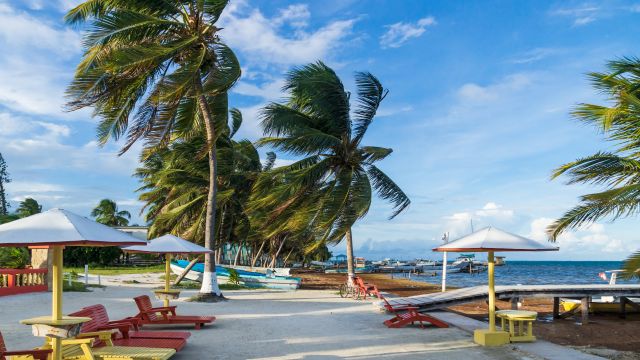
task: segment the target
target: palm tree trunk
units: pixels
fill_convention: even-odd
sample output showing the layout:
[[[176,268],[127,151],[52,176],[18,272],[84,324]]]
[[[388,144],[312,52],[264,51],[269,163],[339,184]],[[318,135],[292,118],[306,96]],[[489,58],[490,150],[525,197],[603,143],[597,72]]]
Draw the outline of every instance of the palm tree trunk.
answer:
[[[211,250],[215,250],[215,227],[216,205],[217,183],[217,166],[214,121],[206,98],[202,92],[202,84],[199,78],[196,81],[196,90],[198,94],[198,105],[204,120],[206,131],[208,149],[209,167],[209,187],[207,199],[206,224],[205,227],[205,247]],[[222,297],[217,281],[215,261],[213,253],[206,253],[204,259],[204,267],[200,297],[204,300],[213,300]]]
[[[282,249],[287,237],[285,236],[283,240],[281,242],[277,250],[272,259],[271,263],[269,267],[274,268],[276,264],[277,258],[279,254]]]
[[[292,253],[294,249],[292,248],[289,252],[285,258],[283,264],[284,262],[283,267],[286,267],[287,263],[288,260]]]
[[[347,260],[348,282],[352,283],[355,276],[354,258],[353,249],[353,245],[352,232],[350,227],[346,233],[346,242]]]
[[[242,249],[244,245],[244,241],[245,240],[241,241],[237,250],[234,261],[234,266],[236,266],[238,265],[238,261],[240,257],[242,250]]]
[[[262,243],[260,247],[254,256],[251,263],[251,267],[255,267],[255,265],[259,257],[262,253],[263,248],[265,245],[267,241],[266,238]]]

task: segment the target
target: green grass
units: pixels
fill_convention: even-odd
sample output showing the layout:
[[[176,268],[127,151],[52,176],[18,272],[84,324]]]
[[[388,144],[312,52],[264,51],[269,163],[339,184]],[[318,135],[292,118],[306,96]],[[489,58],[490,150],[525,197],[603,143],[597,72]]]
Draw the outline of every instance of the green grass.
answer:
[[[89,267],[89,273],[93,275],[112,275],[131,274],[154,273],[165,272],[165,264],[160,264],[158,265],[143,267]],[[76,267],[65,267],[64,272],[75,272],[79,274],[84,274],[84,268]]]
[[[106,287],[102,285],[92,284],[85,285],[84,282],[74,281],[72,281],[70,285],[67,279],[63,283],[63,291],[66,292],[89,292],[93,291],[89,288],[103,288]]]

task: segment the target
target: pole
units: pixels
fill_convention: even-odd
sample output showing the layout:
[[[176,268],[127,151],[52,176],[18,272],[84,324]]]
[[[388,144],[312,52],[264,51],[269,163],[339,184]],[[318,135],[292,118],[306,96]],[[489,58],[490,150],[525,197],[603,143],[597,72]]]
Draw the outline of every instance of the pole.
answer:
[[[171,272],[170,268],[171,258],[171,254],[166,253],[168,254],[165,254],[165,290],[167,293],[170,289],[170,276]],[[169,303],[168,294],[165,294],[165,297],[163,301],[165,307],[169,307]]]
[[[443,252],[443,259],[442,280],[442,287],[441,291],[444,292],[446,291],[446,286],[447,266],[447,251]],[[447,244],[448,242],[449,234],[447,231],[443,236],[444,243]]]
[[[52,268],[53,274],[52,289],[53,293],[52,300],[52,320],[62,320],[62,304],[63,282],[63,246],[53,246],[53,264]],[[52,360],[62,360],[62,352],[61,339],[57,337],[51,337],[53,352]]]
[[[89,269],[88,264],[85,264],[84,269],[84,275],[85,285],[88,285],[88,283]]]
[[[488,276],[489,298],[489,332],[496,332],[495,319],[495,292],[494,269],[494,252],[491,250],[488,254]]]

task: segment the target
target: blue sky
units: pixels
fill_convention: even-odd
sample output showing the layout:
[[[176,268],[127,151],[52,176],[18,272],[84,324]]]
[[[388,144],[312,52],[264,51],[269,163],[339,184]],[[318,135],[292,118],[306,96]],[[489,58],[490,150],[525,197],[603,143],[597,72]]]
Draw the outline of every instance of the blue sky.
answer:
[[[571,119],[568,113],[577,102],[602,102],[584,77],[585,72],[603,70],[606,61],[621,56],[635,56],[640,25],[640,2],[592,1],[500,1],[466,2],[442,1],[232,1],[221,20],[224,40],[237,52],[243,67],[243,77],[232,91],[232,105],[244,111],[245,124],[239,135],[254,140],[261,135],[256,115],[263,104],[280,99],[284,73],[293,67],[320,59],[335,68],[349,89],[353,89],[353,71],[373,72],[390,91],[364,143],[394,148],[394,153],[380,165],[407,192],[413,202],[408,211],[389,222],[390,206],[376,200],[371,213],[354,228],[356,254],[373,259],[387,257],[437,257],[430,250],[447,230],[453,239],[470,231],[471,219],[476,228],[489,225],[543,240],[545,226],[577,202],[578,195],[596,189],[548,181],[551,170],[561,164],[609,147],[597,132]],[[101,198],[111,198],[135,215],[132,222],[140,222],[136,179],[132,178],[140,146],[117,158],[118,143],[99,148],[95,142],[95,121],[89,111],[63,113],[64,90],[81,55],[80,34],[62,23],[62,15],[77,2],[72,0],[0,1],[0,150],[8,164],[13,181],[7,188],[13,203],[30,196],[43,203],[45,208],[62,207],[86,215]],[[560,253],[510,254],[509,259],[616,260],[639,248],[635,218],[614,223],[602,222],[560,238]],[[294,160],[282,155],[280,165]],[[333,252],[343,252],[340,245]]]

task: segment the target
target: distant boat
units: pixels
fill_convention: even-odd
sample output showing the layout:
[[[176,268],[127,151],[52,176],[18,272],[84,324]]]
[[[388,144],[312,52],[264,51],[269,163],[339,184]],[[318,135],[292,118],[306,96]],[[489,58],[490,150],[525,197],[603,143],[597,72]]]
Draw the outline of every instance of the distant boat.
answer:
[[[270,276],[259,272],[254,272],[236,269],[240,279],[240,284],[252,288],[265,288],[291,290],[299,288],[302,279],[296,277],[278,276],[274,275]],[[197,263],[186,276],[187,279],[201,282],[204,265],[203,263]],[[187,260],[178,260],[171,263],[171,270],[176,274],[180,275],[189,263]],[[222,283],[228,283],[229,277],[229,269],[221,266],[216,266],[217,279]]]

